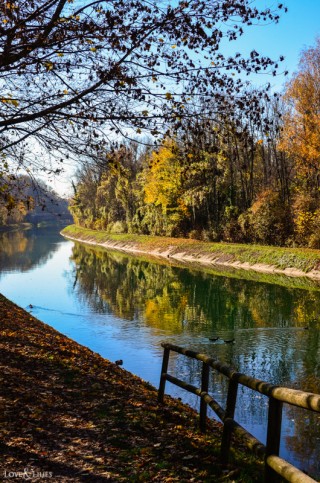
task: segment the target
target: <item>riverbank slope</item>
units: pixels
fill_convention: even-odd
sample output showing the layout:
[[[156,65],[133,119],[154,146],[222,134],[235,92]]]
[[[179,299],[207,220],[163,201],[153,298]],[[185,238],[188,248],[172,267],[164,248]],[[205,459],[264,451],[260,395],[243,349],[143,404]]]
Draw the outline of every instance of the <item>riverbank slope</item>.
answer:
[[[29,313],[0,295],[0,381],[0,474],[3,479],[28,479],[34,482],[46,479],[52,482],[149,482],[179,482],[234,481],[259,482],[262,464],[250,462],[244,450],[237,444],[235,465],[223,466],[219,463],[219,452],[221,433],[221,424],[208,420],[208,432],[206,437],[197,430],[198,416],[192,409],[176,400],[166,396],[165,406],[157,403],[157,392],[147,383],[68,338],[35,318]]]
[[[320,251],[312,249],[288,248],[254,245],[234,244],[203,242],[189,239],[161,237],[127,234],[111,234],[101,231],[91,230],[74,225],[70,225],[62,230],[61,234],[70,239],[84,242],[90,244],[135,253],[142,253],[160,257],[171,258],[175,260],[191,262],[204,265],[215,265],[226,266],[267,273],[277,273],[297,277],[308,277],[313,279],[320,280]]]

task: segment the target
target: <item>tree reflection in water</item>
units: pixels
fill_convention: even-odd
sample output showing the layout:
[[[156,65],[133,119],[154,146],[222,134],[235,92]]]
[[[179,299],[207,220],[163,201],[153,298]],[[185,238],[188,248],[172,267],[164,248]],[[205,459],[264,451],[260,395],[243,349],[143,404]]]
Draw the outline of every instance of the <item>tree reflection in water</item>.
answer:
[[[34,228],[24,230],[0,231],[0,263],[1,271],[14,270],[24,272],[45,263],[53,254],[58,248],[58,243],[61,243],[61,237],[56,226],[48,226],[44,228]]]
[[[182,336],[196,350],[208,353],[248,374],[276,384],[286,385],[320,393],[319,335],[320,291],[316,282],[311,290],[297,289],[278,285],[215,275],[198,270],[178,267],[166,262],[153,263],[142,258],[75,244],[72,257],[75,264],[75,285],[78,296],[86,301],[95,311],[111,313],[118,317],[148,326],[156,336],[163,335],[163,340],[173,340],[177,344]],[[284,438],[282,452],[289,459],[307,463],[308,470],[320,475],[319,415],[291,408],[285,407]],[[237,408],[237,418],[260,437],[265,433],[267,414],[267,398],[242,387],[240,391],[241,404]],[[191,383],[200,385],[200,368],[196,361],[178,356],[172,358],[171,370]],[[210,389],[222,403],[225,399],[227,385],[223,377],[215,374],[212,378]],[[223,338],[235,338],[235,344],[223,344]],[[220,336],[214,344],[208,340],[213,335]]]

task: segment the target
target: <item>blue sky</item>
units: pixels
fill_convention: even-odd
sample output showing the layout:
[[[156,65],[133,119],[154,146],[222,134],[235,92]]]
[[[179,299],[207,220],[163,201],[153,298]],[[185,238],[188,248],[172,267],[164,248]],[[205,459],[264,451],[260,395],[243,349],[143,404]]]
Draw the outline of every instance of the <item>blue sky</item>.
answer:
[[[257,0],[253,3],[262,8],[275,6],[279,3],[283,3],[288,9],[287,13],[282,12],[279,23],[262,26],[255,26],[249,27],[245,30],[245,34],[239,39],[225,45],[226,51],[222,52],[227,55],[233,52],[240,52],[244,55],[249,53],[253,49],[276,60],[282,55],[286,58],[278,71],[289,71],[288,77],[279,74],[276,78],[270,75],[259,75],[249,79],[256,85],[262,85],[270,82],[274,90],[282,92],[285,83],[297,69],[301,51],[306,48],[314,45],[316,37],[320,35],[320,0],[285,0],[276,2],[273,0]],[[61,194],[71,191],[69,181],[73,168],[65,166],[67,173],[64,177],[60,178],[58,182],[53,183],[53,187]]]
[[[232,50],[244,53],[249,52],[254,49],[260,53],[276,59],[281,55],[285,56],[285,60],[281,65],[281,70],[289,70],[288,80],[297,69],[301,51],[305,48],[314,45],[316,37],[320,35],[320,0],[286,0],[275,2],[272,0],[256,0],[256,5],[260,7],[268,7],[275,6],[279,3],[283,3],[288,9],[287,13],[282,12],[279,24],[272,24],[264,26],[253,26],[247,28],[243,37],[233,42]],[[262,84],[269,81],[277,90],[281,90],[286,80],[285,76],[280,75],[276,78],[269,76],[257,77],[255,83]]]

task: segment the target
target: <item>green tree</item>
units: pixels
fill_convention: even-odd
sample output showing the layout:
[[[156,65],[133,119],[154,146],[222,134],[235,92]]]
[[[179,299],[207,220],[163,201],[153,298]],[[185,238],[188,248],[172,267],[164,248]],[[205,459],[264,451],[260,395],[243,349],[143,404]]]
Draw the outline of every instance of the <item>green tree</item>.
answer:
[[[96,167],[90,166],[84,166],[81,171],[78,172],[78,182],[75,188],[75,194],[70,203],[70,211],[74,219],[75,223],[81,226],[93,228],[97,217],[97,205],[96,201],[97,193],[101,178],[101,173]]]
[[[78,171],[75,193],[70,205],[70,210],[74,217],[75,222],[83,226],[110,231],[127,231],[131,226],[132,219],[135,213],[136,207],[136,197],[134,186],[136,175],[140,168],[139,157],[137,151],[137,145],[134,143],[129,143],[116,148],[110,149],[102,158],[90,161],[92,162],[84,166]]]

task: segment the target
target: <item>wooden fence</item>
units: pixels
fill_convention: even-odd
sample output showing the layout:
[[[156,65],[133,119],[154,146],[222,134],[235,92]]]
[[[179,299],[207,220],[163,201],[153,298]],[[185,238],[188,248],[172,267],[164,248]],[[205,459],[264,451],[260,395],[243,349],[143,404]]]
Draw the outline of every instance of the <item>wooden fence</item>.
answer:
[[[221,457],[223,462],[227,463],[229,455],[232,434],[241,436],[248,447],[254,454],[265,459],[265,472],[264,479],[265,483],[276,483],[281,477],[292,483],[315,483],[313,479],[283,459],[279,457],[283,403],[306,409],[311,411],[320,412],[320,395],[273,385],[238,372],[217,360],[200,353],[167,343],[163,343],[164,353],[158,395],[159,402],[163,403],[166,380],[200,397],[200,428],[203,433],[206,429],[207,407],[209,405],[223,422],[223,430],[221,446]],[[234,420],[238,388],[239,384],[247,387],[268,397],[269,401],[266,445],[263,444]],[[168,367],[170,351],[178,353],[202,362],[202,369],[201,388],[196,387],[168,374]],[[210,367],[228,378],[229,382],[226,405],[224,410],[213,397],[208,394]]]

